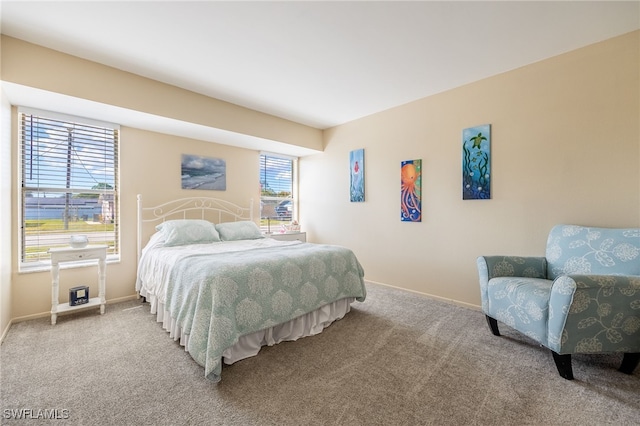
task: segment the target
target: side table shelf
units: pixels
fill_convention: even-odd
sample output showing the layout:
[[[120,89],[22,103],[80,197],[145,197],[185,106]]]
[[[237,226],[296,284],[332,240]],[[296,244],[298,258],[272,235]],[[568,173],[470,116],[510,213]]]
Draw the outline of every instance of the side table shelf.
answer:
[[[106,302],[105,294],[106,280],[106,257],[107,245],[90,245],[82,248],[74,248],[70,247],[60,248],[53,248],[49,250],[51,257],[52,293],[51,324],[55,326],[58,313],[91,307],[100,306],[100,313],[104,315]],[[77,262],[87,260],[98,260],[98,286],[99,292],[98,297],[89,298],[89,302],[81,305],[73,306],[67,304],[59,304],[59,279],[60,263],[65,262]]]

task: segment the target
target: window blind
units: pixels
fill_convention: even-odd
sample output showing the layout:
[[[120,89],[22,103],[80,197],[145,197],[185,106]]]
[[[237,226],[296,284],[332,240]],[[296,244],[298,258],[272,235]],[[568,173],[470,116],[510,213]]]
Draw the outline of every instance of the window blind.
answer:
[[[271,231],[270,227],[285,223],[289,223],[295,216],[293,197],[294,181],[294,165],[295,159],[267,154],[260,154],[260,161],[261,208],[261,227],[266,231]]]
[[[91,244],[106,244],[110,255],[117,254],[119,245],[118,238],[119,215],[118,202],[118,155],[119,127],[114,125],[102,125],[86,120],[43,112],[37,113],[22,111],[19,115],[19,129],[21,169],[21,262],[23,266],[49,260],[48,248],[67,246],[71,235],[87,235]]]

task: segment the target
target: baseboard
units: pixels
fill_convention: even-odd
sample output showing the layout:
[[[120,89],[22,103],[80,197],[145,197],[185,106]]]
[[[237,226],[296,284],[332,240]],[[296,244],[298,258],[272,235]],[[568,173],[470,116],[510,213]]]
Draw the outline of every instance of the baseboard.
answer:
[[[481,311],[481,307],[479,305],[475,305],[431,294],[409,289],[399,287],[384,283],[369,280],[365,280],[365,282],[387,287],[402,291],[408,292],[432,299],[479,311]],[[46,317],[51,315],[50,311],[23,316],[11,319],[0,337],[0,344],[2,343],[13,323]],[[107,305],[140,298],[138,294],[107,300]]]
[[[481,311],[481,306],[468,303],[431,294],[395,286],[388,284],[365,279],[365,283],[366,282],[387,287],[415,294],[432,299],[452,304],[474,310]]]
[[[17,317],[10,320],[9,325],[5,333],[8,332],[10,325],[14,323],[36,319],[46,317],[50,317],[52,312],[49,311]],[[106,305],[118,303],[130,300],[134,300],[138,298],[136,294],[132,295],[113,299],[109,299],[106,301]],[[4,339],[4,333],[3,336]]]
[[[2,344],[10,328],[13,323],[13,320],[9,320],[9,321],[6,327],[3,331],[1,336],[0,337],[0,345]]]

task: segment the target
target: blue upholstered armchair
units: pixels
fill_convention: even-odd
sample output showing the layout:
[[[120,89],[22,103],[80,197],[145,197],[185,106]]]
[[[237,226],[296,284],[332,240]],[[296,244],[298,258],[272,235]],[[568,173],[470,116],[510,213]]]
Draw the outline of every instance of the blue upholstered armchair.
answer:
[[[593,228],[570,225],[558,225],[551,230],[548,237],[545,257],[484,256],[477,259],[480,283],[482,308],[492,333],[499,337],[498,321],[521,332],[551,350],[559,373],[564,379],[572,380],[571,353],[624,353],[620,371],[631,375],[640,361],[640,229],[623,229]]]

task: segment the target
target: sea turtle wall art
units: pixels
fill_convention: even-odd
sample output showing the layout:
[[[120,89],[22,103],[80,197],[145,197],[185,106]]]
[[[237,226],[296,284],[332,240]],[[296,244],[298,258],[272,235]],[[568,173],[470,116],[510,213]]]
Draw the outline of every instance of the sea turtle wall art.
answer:
[[[469,128],[463,130],[462,182],[462,186],[463,199],[491,199],[491,125],[487,124]]]

